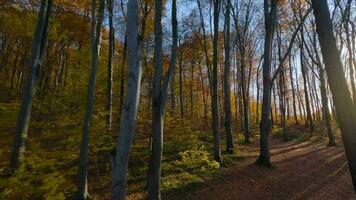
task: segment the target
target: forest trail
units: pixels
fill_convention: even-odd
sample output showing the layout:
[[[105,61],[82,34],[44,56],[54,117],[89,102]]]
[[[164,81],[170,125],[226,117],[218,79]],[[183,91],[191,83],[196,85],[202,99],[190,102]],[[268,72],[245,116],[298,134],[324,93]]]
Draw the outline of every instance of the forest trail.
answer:
[[[188,192],[183,196],[178,196],[172,198],[182,199],[207,200],[220,199],[227,200],[231,199],[252,200],[257,200],[261,199],[266,200],[302,199],[325,200],[332,199],[349,200],[356,199],[356,195],[354,193],[346,159],[342,145],[334,147],[328,147],[325,142],[313,143],[309,141],[305,142],[301,142],[293,141],[285,142],[280,139],[275,137],[271,137],[271,156],[274,167],[273,169],[262,168],[252,163],[257,159],[257,154],[246,159],[236,166],[225,169],[226,171],[222,177],[209,181],[198,187],[192,192]],[[253,144],[243,147],[239,152],[258,152],[258,139]]]

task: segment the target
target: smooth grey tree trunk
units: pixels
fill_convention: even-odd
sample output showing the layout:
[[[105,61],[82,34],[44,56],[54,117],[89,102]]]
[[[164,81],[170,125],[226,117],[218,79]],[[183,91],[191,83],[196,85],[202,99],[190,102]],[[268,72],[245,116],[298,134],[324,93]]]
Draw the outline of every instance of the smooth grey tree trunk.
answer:
[[[336,109],[337,118],[341,130],[342,138],[344,143],[345,151],[348,161],[350,172],[353,182],[355,194],[356,192],[356,136],[355,132],[356,128],[356,111],[353,106],[353,102],[348,87],[342,65],[339,52],[337,48],[334,33],[327,1],[312,0],[312,5],[315,17],[320,46],[321,46],[321,50],[325,64],[325,68]]]
[[[142,72],[141,61],[141,52],[142,38],[138,34],[139,12],[139,6],[141,2],[140,0],[129,0],[127,8],[127,24],[126,24],[128,48],[128,71],[127,92],[124,100],[117,142],[116,148],[111,158],[111,163],[113,171],[112,175],[111,196],[111,200],[124,200],[126,196],[127,175],[129,156],[134,136],[134,131],[136,123],[137,110],[139,102]]]
[[[106,123],[108,131],[111,132],[112,124],[112,111],[113,101],[112,103],[113,95],[113,63],[115,44],[115,32],[113,24],[114,6],[114,1],[112,0],[107,0],[107,4],[109,16],[109,54],[108,61],[107,82],[107,89],[106,110]]]
[[[87,179],[88,173],[87,171],[88,165],[89,137],[92,117],[93,109],[94,97],[96,81],[96,77],[98,65],[98,61],[100,48],[101,32],[102,25],[105,5],[105,0],[100,0],[98,12],[98,16],[96,16],[97,11],[96,7],[96,0],[92,0],[92,8],[91,31],[91,70],[89,76],[88,84],[87,99],[86,110],[84,118],[83,131],[82,140],[80,149],[79,166],[78,176],[77,195],[76,199],[87,199],[89,196],[87,185]]]
[[[178,29],[177,20],[177,15],[176,0],[172,0],[172,29],[173,37],[170,62],[168,71],[163,78],[162,76],[163,64],[162,19],[162,0],[155,0],[155,18],[154,22],[155,42],[155,48],[154,55],[155,65],[153,81],[152,110],[152,149],[149,162],[148,183],[148,198],[151,200],[157,200],[161,199],[160,191],[161,177],[161,163],[163,147],[163,136],[164,116],[166,108],[167,98],[168,94],[175,70],[177,54]]]
[[[16,125],[16,129],[15,136],[11,149],[10,166],[11,171],[14,172],[19,169],[24,160],[24,154],[26,146],[26,142],[31,113],[32,104],[36,91],[36,83],[38,76],[38,71],[43,61],[47,42],[49,25],[50,18],[52,7],[52,0],[42,0],[41,3],[38,19],[32,43],[31,56],[29,62],[29,75],[22,94],[21,103],[20,109]]]
[[[231,154],[232,154],[234,150],[234,146],[233,142],[231,122],[231,108],[230,89],[231,91],[230,84],[230,73],[231,69],[230,62],[230,53],[231,49],[230,44],[230,17],[231,1],[227,0],[226,4],[225,23],[225,35],[224,39],[225,51],[225,55],[224,76],[224,98],[225,118],[225,122],[226,144],[226,151]]]

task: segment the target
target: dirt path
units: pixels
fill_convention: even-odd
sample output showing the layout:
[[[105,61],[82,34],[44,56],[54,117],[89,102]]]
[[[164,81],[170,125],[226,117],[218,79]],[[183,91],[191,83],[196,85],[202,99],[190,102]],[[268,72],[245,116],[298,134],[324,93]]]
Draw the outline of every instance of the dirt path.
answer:
[[[309,143],[311,142],[298,143],[294,141],[286,142],[282,142],[280,139],[272,138],[271,145],[272,143],[272,162],[275,168],[271,169],[262,168],[253,164],[256,158],[256,154],[250,157],[237,166],[226,169],[226,174],[221,178],[206,183],[193,192],[176,198],[180,199],[200,200],[228,200],[232,199],[251,200],[276,200],[295,199],[332,200],[336,199],[345,200],[349,200],[356,199],[356,195],[354,194],[346,160],[342,146],[332,147],[327,147],[325,143]],[[258,148],[257,143],[250,146],[240,151],[257,152]]]

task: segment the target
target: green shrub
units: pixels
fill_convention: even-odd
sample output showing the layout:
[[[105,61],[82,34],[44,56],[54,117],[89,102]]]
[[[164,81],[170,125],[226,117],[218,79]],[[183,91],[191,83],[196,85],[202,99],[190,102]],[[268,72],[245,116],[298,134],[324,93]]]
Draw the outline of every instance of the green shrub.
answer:
[[[214,169],[218,169],[220,166],[220,164],[212,159],[210,159],[210,155],[206,150],[204,146],[197,146],[193,149],[182,152],[179,153],[180,159],[181,160],[176,161],[176,165],[181,168],[185,171],[187,170],[190,171],[202,171]]]
[[[203,179],[193,174],[191,174],[187,172],[181,172],[181,173],[170,175],[166,177],[163,177],[162,184],[162,189],[164,190],[171,189],[175,189],[186,186],[187,185],[193,183],[198,183],[203,182]]]

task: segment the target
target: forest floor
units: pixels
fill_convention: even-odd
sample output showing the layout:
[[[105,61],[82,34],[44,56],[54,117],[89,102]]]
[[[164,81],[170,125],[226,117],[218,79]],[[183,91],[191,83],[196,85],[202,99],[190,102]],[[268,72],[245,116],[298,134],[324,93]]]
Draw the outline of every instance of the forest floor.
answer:
[[[334,147],[328,147],[325,139],[317,139],[313,138],[305,139],[305,141],[295,140],[285,142],[279,137],[275,135],[271,137],[271,160],[274,167],[270,169],[261,167],[254,164],[259,151],[258,140],[255,139],[253,143],[249,145],[239,147],[239,152],[243,154],[249,153],[250,156],[244,156],[236,165],[223,169],[220,176],[204,183],[190,187],[186,186],[184,190],[171,191],[166,193],[163,199],[184,199],[205,200],[222,199],[227,200],[231,199],[256,200],[261,199],[265,200],[274,199],[309,199],[326,200],[333,199],[347,200],[356,199],[356,196],[353,191],[352,183],[343,147],[339,138],[338,146]]]
[[[216,166],[209,152],[213,152],[213,137],[210,129],[191,129],[192,125],[187,122],[183,124],[174,117],[167,116],[165,126],[165,139],[162,166],[162,199],[207,200],[217,199],[221,200],[238,199],[248,200],[291,199],[318,199],[322,200],[337,199],[347,200],[356,199],[352,186],[351,180],[343,147],[338,133],[336,134],[338,146],[334,147],[327,147],[327,139],[325,135],[321,136],[320,129],[312,138],[303,125],[295,126],[293,122],[288,125],[289,141],[283,141],[280,128],[276,125],[273,130],[271,138],[271,160],[274,167],[270,169],[260,167],[254,164],[259,152],[259,141],[257,124],[251,127],[253,135],[252,144],[244,144],[244,138],[238,124],[234,124],[235,154],[230,155],[223,151],[222,156],[224,163],[220,168]],[[10,178],[6,173],[10,153],[9,149],[14,134],[18,105],[12,102],[0,103],[0,199],[60,199],[73,199],[76,189],[76,176],[78,165],[79,148],[82,130],[80,117],[84,114],[80,112],[70,115],[58,114],[57,117],[45,118],[35,112],[30,128],[30,132],[26,152],[26,171]],[[100,123],[98,113],[93,122],[89,155],[89,167],[88,176],[89,190],[94,199],[109,199],[111,179],[111,172],[108,160],[109,153],[115,145],[116,134],[106,134],[103,130],[104,124]],[[138,125],[129,166],[128,195],[128,200],[140,200],[146,199],[146,181],[148,157],[148,141],[150,123],[148,119],[149,115],[139,115]],[[222,126],[222,150],[225,150],[225,140]],[[37,111],[44,106],[35,104]]]

